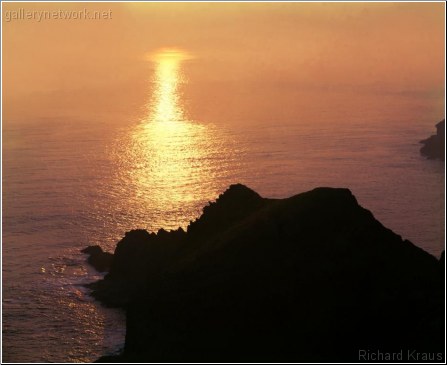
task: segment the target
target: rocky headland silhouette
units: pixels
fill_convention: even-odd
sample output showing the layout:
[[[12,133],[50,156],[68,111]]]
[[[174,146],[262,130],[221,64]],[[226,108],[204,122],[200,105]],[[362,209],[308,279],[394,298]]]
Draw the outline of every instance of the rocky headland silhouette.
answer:
[[[132,230],[117,244],[108,273],[103,280],[90,284],[92,295],[106,305],[125,308],[127,318],[125,348],[120,356],[105,356],[97,361],[140,362],[320,362],[359,361],[359,351],[406,351],[444,358],[444,256],[439,260],[383,226],[369,211],[361,207],[348,189],[319,188],[284,199],[266,199],[244,185],[232,185],[213,202],[204,207],[202,215],[184,230],[149,232],[142,230]],[[104,255],[97,249],[91,249],[92,257]]]
[[[430,159],[439,159],[445,162],[445,119],[436,124],[437,134],[433,135],[426,139],[420,141],[423,145],[420,150],[421,154],[425,156]]]

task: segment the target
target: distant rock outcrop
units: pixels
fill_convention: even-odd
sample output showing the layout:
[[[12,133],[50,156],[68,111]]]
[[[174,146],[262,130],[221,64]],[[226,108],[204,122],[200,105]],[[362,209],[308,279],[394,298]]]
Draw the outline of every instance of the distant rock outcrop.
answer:
[[[428,139],[426,139],[419,142],[425,145],[420,149],[421,154],[425,156],[430,159],[436,159],[445,160],[445,120],[443,120],[437,124],[436,123],[437,133],[438,134],[430,136]]]
[[[131,231],[118,243],[109,274],[102,280],[92,285],[93,295],[106,304],[125,307],[127,315],[127,329],[124,353],[115,359],[108,357],[102,361],[140,362],[359,362],[359,351],[404,352],[434,354],[436,361],[444,359],[444,268],[437,259],[384,227],[369,211],[361,207],[348,189],[319,188],[285,199],[265,199],[243,185],[233,185],[215,201],[205,208],[202,216],[183,230],[168,232],[161,230],[156,234],[140,230]]]

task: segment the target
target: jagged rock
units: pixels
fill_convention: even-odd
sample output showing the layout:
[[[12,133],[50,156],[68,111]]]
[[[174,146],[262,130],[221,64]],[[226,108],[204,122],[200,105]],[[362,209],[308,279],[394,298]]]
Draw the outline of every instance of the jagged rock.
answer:
[[[228,228],[231,224],[240,220],[262,206],[265,201],[260,195],[242,184],[233,184],[223,193],[217,198],[216,202],[211,202],[203,208],[203,213],[201,217],[188,226],[187,231],[190,237],[201,238],[204,236],[214,235]]]
[[[430,159],[436,159],[445,160],[445,120],[443,120],[437,124],[436,123],[437,134],[432,136],[426,139],[419,142],[425,145],[420,149],[421,154],[425,156]]]
[[[109,270],[113,259],[113,254],[106,252],[104,252],[100,246],[96,245],[94,246],[89,246],[81,250],[81,252],[89,255],[87,260],[89,264],[93,266],[96,270],[100,272],[104,272]]]
[[[348,189],[319,188],[285,199],[265,199],[243,185],[233,185],[213,203],[204,208],[202,216],[188,227],[187,232],[178,231],[153,234],[143,231],[131,231],[118,243],[110,273],[96,285],[96,297],[116,289],[115,299],[109,297],[109,304],[126,297],[127,328],[125,348],[119,359],[123,362],[333,362],[359,361],[359,350],[378,349],[385,351],[415,350],[419,352],[444,353],[444,279],[437,259],[385,227],[367,210],[361,207]]]

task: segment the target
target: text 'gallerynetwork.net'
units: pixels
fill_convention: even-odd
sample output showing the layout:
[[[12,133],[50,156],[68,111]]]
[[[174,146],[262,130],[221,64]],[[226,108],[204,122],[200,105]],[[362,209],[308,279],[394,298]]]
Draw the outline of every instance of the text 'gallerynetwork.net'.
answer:
[[[64,10],[60,9],[52,10],[28,10],[23,8],[12,10],[5,10],[3,18],[5,22],[30,20],[39,22],[47,20],[112,20],[112,13],[111,9],[105,10],[91,10],[84,8],[80,10]]]

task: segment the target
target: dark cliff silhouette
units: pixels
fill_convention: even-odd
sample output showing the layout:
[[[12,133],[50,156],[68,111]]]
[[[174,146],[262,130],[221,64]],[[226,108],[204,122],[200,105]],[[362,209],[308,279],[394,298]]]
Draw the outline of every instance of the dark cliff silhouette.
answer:
[[[265,199],[243,185],[233,185],[215,201],[205,207],[200,218],[189,225],[186,232],[181,229],[170,232],[160,230],[157,234],[139,230],[131,231],[117,244],[110,271],[103,280],[92,284],[93,295],[107,305],[124,307],[127,314],[127,329],[124,353],[116,357],[104,357],[99,361],[142,362],[275,362],[359,361],[359,350],[401,351],[407,349],[425,353],[440,353],[444,359],[444,278],[443,263],[385,227],[367,210],[361,207],[348,189],[319,188],[285,199]]]
[[[421,154],[425,156],[430,159],[439,159],[445,162],[445,120],[443,120],[437,124],[436,123],[437,134],[431,136],[427,139],[420,141],[424,146],[420,150]]]

